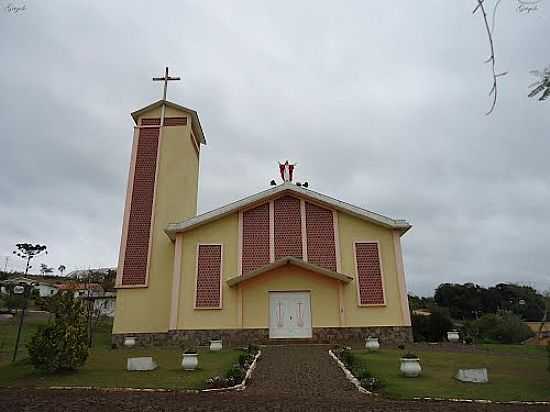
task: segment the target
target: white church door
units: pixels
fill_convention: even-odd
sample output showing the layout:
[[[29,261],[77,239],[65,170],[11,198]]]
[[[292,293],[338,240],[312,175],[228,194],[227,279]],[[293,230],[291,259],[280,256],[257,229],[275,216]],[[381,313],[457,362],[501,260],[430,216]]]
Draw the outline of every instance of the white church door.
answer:
[[[269,338],[312,338],[310,301],[310,292],[269,292],[270,317]]]

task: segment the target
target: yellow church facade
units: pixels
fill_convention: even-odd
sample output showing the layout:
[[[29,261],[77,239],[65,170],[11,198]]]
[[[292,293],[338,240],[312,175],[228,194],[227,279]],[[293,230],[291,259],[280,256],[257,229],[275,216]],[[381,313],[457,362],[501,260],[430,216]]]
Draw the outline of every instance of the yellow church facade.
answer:
[[[207,143],[196,112],[165,100],[161,100],[131,114],[135,122],[133,144],[117,277],[117,308],[113,329],[113,341],[120,344],[130,335],[140,344],[191,342],[198,345],[219,337],[229,344],[264,343],[294,340],[321,343],[336,343],[362,341],[368,336],[377,336],[382,343],[403,343],[412,339],[401,243],[401,238],[411,227],[407,221],[391,218],[342,202],[293,182],[291,165],[281,165],[282,183],[206,213],[197,215],[198,172],[201,147]]]

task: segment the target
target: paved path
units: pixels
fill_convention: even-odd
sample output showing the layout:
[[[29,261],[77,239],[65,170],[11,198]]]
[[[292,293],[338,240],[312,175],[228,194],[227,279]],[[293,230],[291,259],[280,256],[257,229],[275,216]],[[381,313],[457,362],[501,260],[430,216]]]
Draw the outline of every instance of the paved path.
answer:
[[[296,345],[298,346],[273,346],[263,348],[257,367],[253,375],[253,379],[246,392],[251,396],[268,396],[315,399],[320,398],[359,398],[363,396],[345,377],[342,371],[328,354],[329,347],[324,345],[312,346]]]
[[[549,410],[548,406],[490,405],[443,402],[393,401],[377,397],[372,397],[359,393],[346,379],[336,364],[328,355],[328,347],[320,346],[263,347],[263,353],[254,372],[252,382],[244,392],[237,392],[189,394],[183,393],[135,392],[113,392],[82,390],[33,390],[29,389],[11,390],[0,389],[0,411],[16,412],[21,411],[60,412],[171,411],[311,411],[428,412],[540,412]]]

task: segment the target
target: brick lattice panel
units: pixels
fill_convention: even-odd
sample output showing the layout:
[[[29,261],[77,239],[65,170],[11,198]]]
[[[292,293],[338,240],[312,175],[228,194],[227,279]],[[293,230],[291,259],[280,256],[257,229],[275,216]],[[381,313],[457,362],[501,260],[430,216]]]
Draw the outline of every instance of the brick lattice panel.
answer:
[[[305,203],[306,219],[307,251],[308,261],[319,266],[333,271],[337,270],[333,215],[332,211],[307,202]]]
[[[221,301],[220,281],[221,273],[222,251],[221,245],[199,245],[198,252],[197,274],[196,297],[196,302],[195,306],[198,308],[216,308],[220,307]]]
[[[243,212],[242,227],[243,231],[242,236],[242,273],[245,274],[263,266],[270,262],[270,247],[269,224],[269,202],[253,209]]]
[[[165,121],[164,125],[167,126],[178,126],[187,125],[187,117],[168,117],[164,119],[166,120]]]
[[[159,128],[144,128],[139,131],[134,170],[133,185],[129,216],[122,280],[122,285],[144,285],[146,281],[147,264],[152,212],[159,137]]]
[[[187,123],[187,117],[183,116],[185,117],[165,117],[164,121],[164,125],[167,126],[179,126],[186,125]],[[145,118],[141,120],[141,125],[144,126],[160,125],[160,118]]]
[[[359,289],[360,304],[384,304],[384,298],[382,276],[379,249],[377,243],[356,243],[356,250],[357,274],[358,279]]]
[[[274,240],[275,258],[276,260],[283,257],[290,256],[301,258],[303,257],[302,250],[301,219],[300,200],[291,196],[285,196],[274,200]]]

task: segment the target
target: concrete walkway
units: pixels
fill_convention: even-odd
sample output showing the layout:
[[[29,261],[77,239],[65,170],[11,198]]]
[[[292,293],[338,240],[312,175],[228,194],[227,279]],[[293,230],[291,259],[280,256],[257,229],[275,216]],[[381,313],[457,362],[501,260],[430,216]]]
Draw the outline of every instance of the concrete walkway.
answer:
[[[258,396],[318,399],[316,398],[345,399],[364,397],[345,377],[342,371],[328,354],[329,346],[321,345],[298,345],[294,346],[271,346],[262,348],[262,355],[254,372],[252,381],[247,390],[249,396]]]

